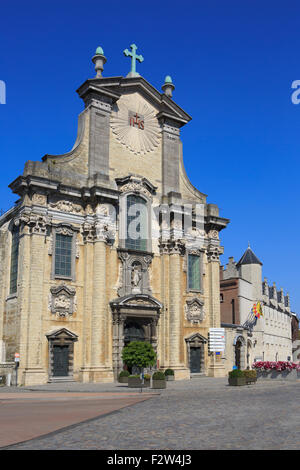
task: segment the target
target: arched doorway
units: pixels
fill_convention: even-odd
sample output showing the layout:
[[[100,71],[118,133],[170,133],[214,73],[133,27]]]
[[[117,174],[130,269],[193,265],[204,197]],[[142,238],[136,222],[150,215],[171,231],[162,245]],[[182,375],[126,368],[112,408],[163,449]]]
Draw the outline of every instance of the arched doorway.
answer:
[[[238,339],[235,346],[235,366],[239,369],[241,369],[241,352],[242,344],[240,340],[241,339]]]
[[[124,327],[124,345],[125,347],[130,343],[133,341],[141,341],[141,342],[145,341],[145,332],[144,327],[137,322],[135,321],[130,321],[130,320],[125,322]],[[130,367],[125,364],[124,363],[124,367],[132,374],[136,374],[140,373],[140,369],[137,367]]]
[[[250,369],[252,364],[252,344],[250,340],[248,340],[247,343],[247,368]]]
[[[234,362],[235,366],[239,369],[245,369],[245,339],[240,335],[235,338],[233,345],[234,345]]]

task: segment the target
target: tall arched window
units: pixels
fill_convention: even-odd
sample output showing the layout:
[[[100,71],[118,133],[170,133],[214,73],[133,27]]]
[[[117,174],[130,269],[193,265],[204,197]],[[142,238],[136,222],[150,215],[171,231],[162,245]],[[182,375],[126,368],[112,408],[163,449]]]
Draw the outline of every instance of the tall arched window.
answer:
[[[147,251],[148,241],[148,221],[147,204],[146,200],[138,196],[134,195],[127,195],[126,218],[126,231],[125,248],[143,251]]]
[[[18,226],[14,226],[12,233],[11,254],[10,278],[10,294],[13,294],[17,292],[18,265],[19,245],[19,228]]]

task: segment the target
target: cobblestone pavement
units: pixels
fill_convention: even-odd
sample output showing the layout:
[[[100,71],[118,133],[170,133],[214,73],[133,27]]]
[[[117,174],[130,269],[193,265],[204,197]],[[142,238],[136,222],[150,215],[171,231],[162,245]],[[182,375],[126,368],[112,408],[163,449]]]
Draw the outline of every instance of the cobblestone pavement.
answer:
[[[162,390],[160,394],[145,401],[123,409],[113,414],[104,416],[85,423],[82,423],[54,434],[9,447],[9,449],[55,449],[73,450],[80,449],[139,450],[143,449],[150,450],[204,450],[254,449],[271,450],[295,450],[300,448],[299,381],[291,382],[258,382],[254,385],[239,387],[228,387],[226,379],[218,379],[203,377],[189,381],[169,382],[167,390]],[[98,389],[111,391],[115,385],[98,384]],[[89,385],[85,391],[95,391],[95,387]],[[77,383],[74,388],[83,386]]]
[[[82,422],[113,412],[136,403],[147,399],[153,395],[146,393],[132,392],[130,388],[127,393],[105,393],[95,392],[91,393],[73,392],[48,392],[0,393],[0,448],[36,438]]]

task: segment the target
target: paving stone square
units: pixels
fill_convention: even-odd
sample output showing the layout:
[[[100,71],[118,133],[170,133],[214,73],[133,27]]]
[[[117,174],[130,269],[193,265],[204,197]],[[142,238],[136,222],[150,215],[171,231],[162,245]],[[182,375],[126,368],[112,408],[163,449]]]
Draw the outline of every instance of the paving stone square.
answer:
[[[299,381],[289,382],[258,382],[253,385],[238,387],[228,387],[227,379],[202,377],[188,381],[169,382],[166,389],[144,401],[121,409],[116,412],[65,429],[47,436],[11,446],[8,449],[65,450],[144,450],[296,450],[300,448]],[[73,384],[73,391],[77,390],[110,392],[120,390],[116,384]],[[54,391],[63,390],[63,384],[51,386],[35,387],[35,390]],[[69,383],[65,388],[72,388]]]

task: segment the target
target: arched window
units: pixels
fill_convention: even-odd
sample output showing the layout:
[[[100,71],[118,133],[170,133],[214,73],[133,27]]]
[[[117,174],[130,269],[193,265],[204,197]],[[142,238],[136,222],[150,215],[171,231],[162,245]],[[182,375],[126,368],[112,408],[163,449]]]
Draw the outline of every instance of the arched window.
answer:
[[[148,241],[148,223],[147,202],[142,198],[138,196],[134,195],[127,195],[126,214],[126,229],[125,248],[132,249],[142,251],[147,251]]]
[[[18,265],[19,245],[19,226],[14,226],[12,233],[11,254],[10,280],[10,294],[13,294],[17,292]]]

